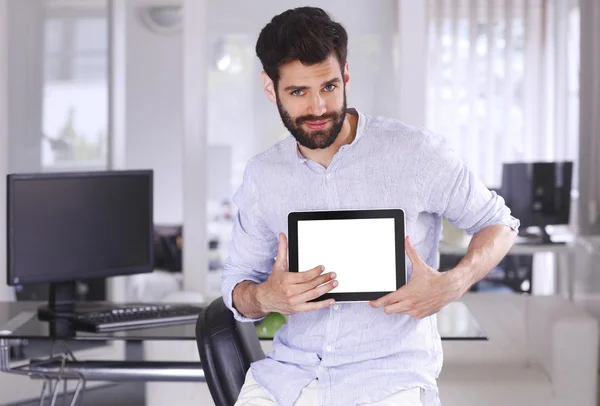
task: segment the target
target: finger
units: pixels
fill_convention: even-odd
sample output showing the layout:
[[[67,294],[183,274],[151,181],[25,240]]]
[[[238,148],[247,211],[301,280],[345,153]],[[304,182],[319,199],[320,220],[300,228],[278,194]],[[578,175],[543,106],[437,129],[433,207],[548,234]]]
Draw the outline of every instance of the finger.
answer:
[[[417,250],[416,249],[412,244],[409,237],[406,237],[405,242],[405,248],[407,255],[409,258],[413,266],[413,268],[417,267],[417,265],[421,265],[425,263],[424,262],[419,255]]]
[[[324,272],[325,268],[323,265],[319,265],[309,270],[299,273],[301,277],[299,282],[307,282],[312,280],[316,278]]]
[[[392,303],[392,294],[388,294],[376,300],[371,301],[370,300],[369,305],[374,308],[378,308],[386,305]]]
[[[409,301],[405,300],[404,300],[399,301],[399,302],[388,305],[384,307],[384,311],[386,314],[405,313],[409,313],[412,309],[412,305]]]
[[[377,308],[390,305],[406,299],[409,295],[411,290],[409,285],[405,285],[397,290],[388,294],[388,295],[382,297],[374,301],[369,302],[369,305],[375,308]]]
[[[303,293],[326,283],[336,278],[336,274],[332,272],[325,274],[321,275],[307,282],[301,283],[297,285],[299,293]]]
[[[293,308],[297,312],[301,312],[312,311],[322,309],[330,306],[334,304],[336,300],[332,299],[322,301],[303,303],[298,305]]]
[[[275,264],[274,269],[282,271],[288,271],[287,254],[287,239],[284,233],[279,233],[279,240],[277,256],[275,260]]]
[[[289,290],[293,296],[296,296],[315,288],[335,278],[335,274],[330,273],[313,278],[306,282],[301,278],[303,273],[300,275],[294,275],[294,273],[290,273],[288,278],[292,279],[286,282],[286,285],[289,286]]]
[[[292,305],[301,304],[317,298],[328,292],[332,290],[339,285],[337,280],[332,280],[327,283],[310,290],[301,294],[297,296],[292,299]]]
[[[298,284],[308,282],[314,279],[324,272],[324,267],[320,265],[307,271],[299,272],[290,272],[289,277],[292,283]]]
[[[376,300],[369,302],[369,306],[376,308],[389,305],[393,303],[397,302],[396,296],[397,296],[398,291],[397,291],[390,293]]]

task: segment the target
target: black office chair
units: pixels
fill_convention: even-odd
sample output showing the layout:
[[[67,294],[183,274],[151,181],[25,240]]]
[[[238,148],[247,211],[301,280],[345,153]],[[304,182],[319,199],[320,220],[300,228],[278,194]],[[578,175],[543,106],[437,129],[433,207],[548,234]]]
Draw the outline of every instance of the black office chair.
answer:
[[[242,323],[235,320],[232,313],[225,305],[222,298],[217,298],[199,315],[196,326],[196,338],[202,366],[208,387],[216,406],[233,406],[237,399],[245,380],[245,376],[252,362],[266,358],[256,334],[254,324],[249,322]]]

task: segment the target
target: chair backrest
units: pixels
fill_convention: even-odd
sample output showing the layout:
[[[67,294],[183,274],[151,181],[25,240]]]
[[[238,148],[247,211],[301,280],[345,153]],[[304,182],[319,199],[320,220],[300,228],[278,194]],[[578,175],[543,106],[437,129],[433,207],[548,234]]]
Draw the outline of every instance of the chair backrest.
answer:
[[[252,362],[263,359],[265,355],[256,336],[254,323],[242,323],[235,320],[232,313],[225,305],[222,298],[217,298],[199,316],[196,326],[196,338],[202,366],[207,384],[216,406],[233,406],[238,397],[245,380],[245,376]]]

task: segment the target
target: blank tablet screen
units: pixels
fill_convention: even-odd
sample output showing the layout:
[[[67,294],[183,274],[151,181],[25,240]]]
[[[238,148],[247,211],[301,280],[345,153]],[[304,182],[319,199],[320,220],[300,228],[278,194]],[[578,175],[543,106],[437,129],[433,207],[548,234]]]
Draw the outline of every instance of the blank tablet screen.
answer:
[[[397,290],[396,279],[396,257],[395,224],[394,218],[367,218],[365,219],[303,220],[298,221],[297,229],[298,241],[298,270],[302,272],[309,270],[319,265],[324,265],[325,272],[336,272],[339,286],[335,288],[330,293],[383,292],[388,292]]]

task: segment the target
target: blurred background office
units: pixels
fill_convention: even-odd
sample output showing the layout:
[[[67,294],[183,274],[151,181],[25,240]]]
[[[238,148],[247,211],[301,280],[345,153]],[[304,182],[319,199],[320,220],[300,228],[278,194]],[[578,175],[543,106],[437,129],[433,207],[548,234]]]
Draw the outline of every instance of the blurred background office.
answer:
[[[264,96],[259,78],[261,67],[253,49],[259,30],[276,13],[305,3],[263,0],[255,2],[229,1],[212,2],[75,0],[3,0],[2,125],[2,172],[67,171],[150,168],[154,170],[157,274],[176,281],[169,287],[195,290],[211,297],[219,295],[219,270],[227,254],[232,218],[236,212],[231,197],[240,184],[246,160],[287,136],[276,109]],[[597,164],[597,123],[590,114],[597,105],[597,39],[593,13],[582,23],[582,8],[594,6],[591,0],[438,0],[418,2],[404,0],[308,2],[325,8],[349,30],[349,63],[352,80],[347,103],[371,114],[395,117],[415,125],[423,125],[447,137],[465,162],[491,188],[501,193],[504,163],[565,163],[570,165],[568,202],[561,202],[562,220],[549,224],[556,235],[599,233]],[[111,286],[117,298],[149,291],[147,281],[132,281]],[[536,285],[543,291],[553,289],[551,273],[545,272]],[[2,297],[15,293],[5,288]],[[581,60],[590,63],[582,69]]]
[[[287,136],[276,109],[264,96],[259,78],[261,67],[253,49],[259,30],[274,14],[304,2],[244,1],[195,2],[128,0],[3,0],[4,91],[3,163],[5,172],[154,168],[157,271],[169,271],[179,284],[213,297],[219,294],[219,270],[227,254],[232,218],[236,212],[231,197],[240,184],[246,160]],[[309,2],[326,9],[349,30],[349,63],[352,81],[347,103],[371,114],[395,117],[415,125],[423,125],[447,137],[465,162],[489,187],[501,193],[503,163],[566,162],[573,166],[569,194],[572,199],[560,208],[570,213],[559,232],[598,233],[598,180],[595,176],[593,139],[599,125],[583,114],[595,106],[598,89],[589,85],[597,71],[580,72],[581,50],[590,47],[583,59],[594,61],[593,41],[580,38],[582,32],[594,35],[593,23],[581,31],[581,6],[577,0],[433,0],[420,2],[391,0],[369,1]],[[122,282],[116,296],[139,291]],[[581,82],[590,92],[582,105],[588,109],[581,112]],[[537,283],[541,290],[554,287],[542,277]]]
[[[371,115],[383,115],[426,127],[447,137],[463,160],[487,186],[503,196],[523,222],[523,249],[508,256],[475,290],[508,294],[554,295],[560,288],[561,264],[552,247],[577,243],[582,254],[566,266],[572,282],[568,296],[600,319],[600,203],[600,7],[598,0],[363,0],[296,1],[258,0],[0,0],[0,177],[17,172],[104,171],[114,169],[153,169],[154,175],[155,271],[149,274],[80,281],[78,291],[83,300],[159,301],[176,292],[196,293],[208,301],[220,295],[220,271],[227,256],[235,207],[231,198],[240,185],[247,160],[287,136],[275,106],[266,99],[260,81],[261,66],[253,51],[259,31],[274,15],[294,6],[311,5],[322,7],[348,29],[351,83],[347,104]],[[0,187],[0,301],[47,299],[48,286],[6,286],[6,262],[6,190]],[[469,238],[445,221],[440,252],[440,269],[450,269],[459,259]]]

